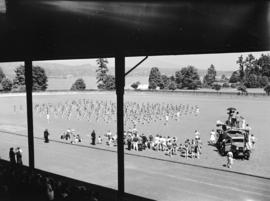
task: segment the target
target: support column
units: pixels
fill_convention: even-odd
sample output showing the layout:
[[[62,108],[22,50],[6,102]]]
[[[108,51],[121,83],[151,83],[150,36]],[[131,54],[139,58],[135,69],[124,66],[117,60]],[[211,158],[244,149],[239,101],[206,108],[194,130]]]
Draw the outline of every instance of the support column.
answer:
[[[25,63],[25,75],[26,93],[26,98],[27,112],[27,116],[28,134],[28,141],[29,159],[29,165],[30,169],[34,169],[35,165],[34,164],[34,141],[33,128],[33,124],[32,99],[32,61],[30,60],[26,60]]]
[[[117,105],[117,147],[118,167],[118,198],[117,200],[121,201],[123,200],[124,192],[124,180],[125,182],[124,173],[124,134],[123,136],[124,130],[124,97],[125,77],[125,57],[121,55],[115,57],[115,67],[116,85]]]

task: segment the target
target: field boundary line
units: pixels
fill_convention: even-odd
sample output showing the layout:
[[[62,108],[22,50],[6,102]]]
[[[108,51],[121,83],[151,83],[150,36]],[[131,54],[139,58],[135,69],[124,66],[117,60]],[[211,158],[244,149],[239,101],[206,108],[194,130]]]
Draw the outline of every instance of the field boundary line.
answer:
[[[211,167],[203,165],[193,164],[192,164],[185,162],[168,160],[168,159],[157,158],[157,157],[141,155],[133,153],[129,153],[125,152],[125,155],[135,156],[138,157],[151,159],[160,161],[173,163],[176,164],[182,164],[182,165],[195,167],[213,170],[218,171],[231,173],[238,174],[245,176],[248,176],[263,179],[270,180],[270,177],[268,177],[246,173],[224,169]],[[104,148],[89,146],[90,145],[76,144],[72,144],[68,142],[58,140],[50,139],[51,143],[52,142],[76,146],[79,147],[83,147],[96,150],[117,153],[117,150],[112,150]],[[0,130],[0,132],[5,133],[12,135],[16,135],[22,137],[26,137],[27,139],[27,135],[17,133],[13,132],[6,131]],[[33,137],[36,139],[44,141],[44,138],[38,137]]]
[[[228,96],[249,97],[269,97],[266,93],[262,92],[249,92],[248,94],[244,95],[237,91],[217,91],[219,92],[214,91],[210,91],[190,90],[178,90],[174,91],[168,90],[139,90],[125,89],[125,92],[130,93],[146,93],[151,94],[155,93],[160,94],[176,94],[197,95],[201,95],[208,96],[206,95],[215,96]],[[35,95],[39,96],[46,95],[71,95],[78,94],[97,93],[95,92],[102,93],[113,93],[116,91],[114,90],[108,90],[88,89],[83,90],[85,91],[80,91],[60,90],[54,90],[40,91],[36,91],[32,93],[35,97]],[[22,96],[26,96],[26,92],[2,92],[1,94],[0,92],[0,97]]]

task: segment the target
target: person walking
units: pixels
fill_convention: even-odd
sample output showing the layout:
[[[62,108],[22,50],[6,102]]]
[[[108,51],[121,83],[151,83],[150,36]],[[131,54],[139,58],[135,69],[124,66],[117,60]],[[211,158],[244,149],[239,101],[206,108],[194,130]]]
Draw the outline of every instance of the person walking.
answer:
[[[216,142],[216,134],[213,128],[212,131],[210,133],[210,139],[209,144],[214,145]]]
[[[92,143],[90,144],[95,145],[96,138],[96,134],[94,128],[91,134]]]
[[[230,168],[232,167],[233,161],[233,154],[230,150],[227,154],[227,167]]]

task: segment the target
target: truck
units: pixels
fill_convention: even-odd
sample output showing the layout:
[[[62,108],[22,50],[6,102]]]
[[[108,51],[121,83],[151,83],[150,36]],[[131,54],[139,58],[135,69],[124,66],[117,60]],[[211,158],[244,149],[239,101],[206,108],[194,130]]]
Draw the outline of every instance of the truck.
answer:
[[[237,158],[242,157],[245,159],[249,160],[251,152],[250,145],[249,147],[248,139],[247,135],[248,135],[247,131],[242,129],[230,129],[219,133],[219,137],[217,141],[216,145],[221,155],[225,156],[230,150],[233,154],[234,158]]]

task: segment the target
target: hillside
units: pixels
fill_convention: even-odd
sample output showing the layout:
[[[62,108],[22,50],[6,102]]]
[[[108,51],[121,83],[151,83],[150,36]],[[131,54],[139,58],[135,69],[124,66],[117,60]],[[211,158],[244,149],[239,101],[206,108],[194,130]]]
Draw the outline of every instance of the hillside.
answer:
[[[96,66],[89,64],[78,65],[76,66],[70,65],[66,65],[55,63],[38,62],[34,62],[34,65],[38,65],[44,68],[46,72],[48,77],[61,78],[74,77],[78,77],[85,76],[94,77],[96,76],[96,72],[97,66]],[[151,69],[154,66],[143,66],[137,68],[128,75],[130,77],[148,77]],[[23,63],[1,63],[0,66],[3,70],[5,74],[9,77],[13,78],[15,76],[14,69],[18,66],[22,64]],[[159,67],[161,74],[165,74],[168,76],[174,75],[176,71],[180,70],[182,68],[170,67],[167,68],[163,67],[161,68]],[[233,71],[218,71],[216,76],[222,76],[220,75],[224,74],[228,77],[230,77],[232,72]],[[199,68],[198,72],[201,78],[202,77],[206,74],[206,70],[200,69]],[[114,74],[114,68],[109,66],[109,72],[110,74]],[[126,71],[131,68],[132,67],[126,67]]]

